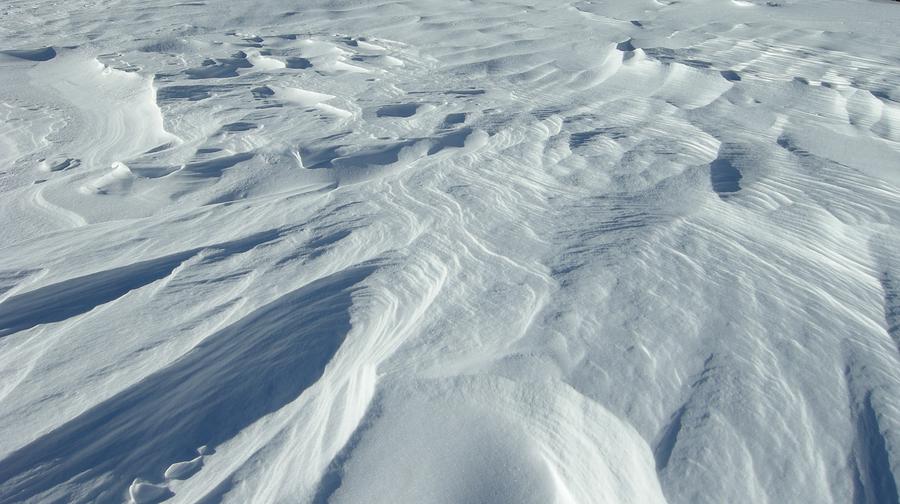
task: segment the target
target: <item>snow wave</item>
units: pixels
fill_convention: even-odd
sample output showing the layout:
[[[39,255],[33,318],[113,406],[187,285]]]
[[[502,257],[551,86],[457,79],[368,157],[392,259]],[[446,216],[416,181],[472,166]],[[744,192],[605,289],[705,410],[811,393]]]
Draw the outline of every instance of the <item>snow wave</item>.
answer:
[[[0,405],[0,502],[754,502],[897,502],[900,376],[900,178],[900,49],[890,28],[896,5],[871,1],[713,2],[709,0],[616,2],[313,1],[298,10],[282,1],[58,6],[36,0],[11,4],[0,32]]]

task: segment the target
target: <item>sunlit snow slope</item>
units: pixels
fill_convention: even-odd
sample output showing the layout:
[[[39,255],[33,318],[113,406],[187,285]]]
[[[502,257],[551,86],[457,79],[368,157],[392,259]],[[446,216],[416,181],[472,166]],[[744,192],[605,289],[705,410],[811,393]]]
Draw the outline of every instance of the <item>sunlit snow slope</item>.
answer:
[[[865,0],[507,0],[333,0],[82,1],[6,0],[0,8],[0,502],[343,503],[671,503],[898,503],[900,451],[900,2]]]

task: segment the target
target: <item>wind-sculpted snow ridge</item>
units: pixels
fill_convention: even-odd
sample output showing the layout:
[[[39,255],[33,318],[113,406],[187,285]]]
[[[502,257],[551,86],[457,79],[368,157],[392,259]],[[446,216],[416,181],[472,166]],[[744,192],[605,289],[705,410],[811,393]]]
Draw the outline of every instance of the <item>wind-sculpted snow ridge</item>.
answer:
[[[900,144],[900,4],[867,0],[540,2],[314,0],[306,2],[13,2],[3,8],[0,46],[0,502],[590,503],[898,503],[900,471]]]

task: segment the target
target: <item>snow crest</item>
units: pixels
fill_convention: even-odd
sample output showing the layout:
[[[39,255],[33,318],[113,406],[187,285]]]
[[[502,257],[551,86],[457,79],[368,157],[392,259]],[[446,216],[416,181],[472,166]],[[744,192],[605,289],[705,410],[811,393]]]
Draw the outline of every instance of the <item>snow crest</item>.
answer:
[[[900,5],[870,0],[538,2],[315,0],[304,2],[50,2],[26,0],[3,7],[0,40],[0,502],[607,503],[897,503],[900,456],[900,49],[895,32]]]

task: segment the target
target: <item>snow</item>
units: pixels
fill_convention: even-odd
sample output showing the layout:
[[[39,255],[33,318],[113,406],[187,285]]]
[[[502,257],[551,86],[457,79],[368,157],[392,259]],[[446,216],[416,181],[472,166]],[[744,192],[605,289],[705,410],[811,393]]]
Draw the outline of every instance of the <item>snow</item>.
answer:
[[[728,503],[796,502],[880,504],[900,501],[900,44],[900,2],[871,0],[485,1],[263,0],[259,2],[50,2],[13,0],[0,16],[0,502],[331,502]]]

